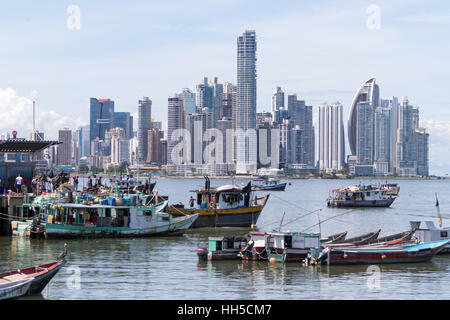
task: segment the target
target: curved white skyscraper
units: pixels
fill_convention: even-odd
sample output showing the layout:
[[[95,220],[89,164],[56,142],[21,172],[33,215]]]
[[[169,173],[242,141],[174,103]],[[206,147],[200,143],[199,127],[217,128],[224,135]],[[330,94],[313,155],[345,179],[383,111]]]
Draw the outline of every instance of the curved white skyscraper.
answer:
[[[357,104],[363,102],[368,103],[370,107],[374,110],[378,107],[379,97],[379,87],[375,82],[375,78],[372,78],[361,85],[361,86],[354,96],[350,109],[350,113],[348,123],[348,140],[350,148],[352,155],[357,155],[357,118],[358,120],[357,111]],[[370,125],[374,126],[374,123]]]

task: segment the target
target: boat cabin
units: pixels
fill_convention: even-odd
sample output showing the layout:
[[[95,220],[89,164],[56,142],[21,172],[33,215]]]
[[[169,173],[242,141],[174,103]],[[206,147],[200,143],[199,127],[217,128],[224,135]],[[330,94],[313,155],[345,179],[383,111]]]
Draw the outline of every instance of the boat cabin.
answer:
[[[234,185],[227,185],[216,188],[208,188],[196,190],[191,190],[191,192],[196,192],[197,196],[197,204],[200,209],[223,209],[242,208],[251,206],[251,188],[246,187],[242,187]]]
[[[425,221],[426,228],[420,228],[421,224],[421,221],[410,221],[411,227],[415,229],[414,236],[421,242],[432,242],[442,240],[450,240],[450,228],[440,228],[436,227],[432,221]],[[450,242],[445,247],[441,252],[442,253],[450,252]]]
[[[275,251],[287,249],[301,249],[320,248],[320,234],[316,233],[306,233],[278,232],[276,233],[268,233],[267,244],[271,251]]]
[[[235,251],[237,250],[239,251],[242,246],[246,247],[247,243],[247,238],[243,237],[226,237],[222,236],[224,237],[209,237],[208,240],[208,252],[226,251],[229,250]]]

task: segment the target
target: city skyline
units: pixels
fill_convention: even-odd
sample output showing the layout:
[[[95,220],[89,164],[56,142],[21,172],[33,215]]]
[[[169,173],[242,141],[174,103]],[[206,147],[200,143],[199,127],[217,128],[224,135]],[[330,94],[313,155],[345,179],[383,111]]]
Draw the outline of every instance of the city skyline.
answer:
[[[114,81],[106,78],[101,88],[97,88],[95,81],[86,81],[94,92],[85,97],[77,86],[66,100],[60,97],[67,90],[63,90],[54,97],[59,97],[58,101],[49,99],[49,94],[53,94],[55,90],[37,85],[28,79],[28,84],[19,84],[16,73],[0,86],[0,100],[9,108],[13,105],[24,111],[28,107],[31,100],[31,91],[36,90],[37,104],[37,130],[44,131],[48,138],[56,137],[58,129],[69,127],[74,130],[87,123],[88,110],[86,101],[89,97],[108,97],[115,101],[117,110],[133,113],[136,125],[136,104],[139,97],[149,96],[153,103],[152,112],[156,119],[165,121],[166,117],[163,110],[167,109],[167,97],[178,88],[193,88],[204,76],[217,77],[236,84],[236,77],[233,73],[234,67],[228,72],[223,71],[234,64],[236,58],[234,54],[235,37],[246,29],[255,29],[258,34],[258,96],[257,111],[270,111],[271,95],[275,87],[280,86],[287,94],[298,93],[298,97],[314,107],[314,119],[317,124],[317,107],[324,102],[340,101],[344,109],[344,120],[347,117],[354,92],[361,82],[373,77],[378,79],[381,86],[380,97],[398,96],[401,100],[407,95],[414,105],[421,107],[423,126],[430,129],[430,173],[444,174],[447,169],[445,163],[449,155],[440,154],[439,146],[445,145],[439,138],[445,138],[447,115],[447,109],[438,108],[437,100],[446,101],[445,92],[439,83],[433,86],[429,79],[425,81],[412,81],[422,77],[417,75],[413,76],[410,70],[415,59],[410,57],[400,64],[397,60],[398,67],[389,71],[395,71],[396,76],[389,76],[385,67],[380,65],[382,59],[371,59],[375,66],[368,66],[361,73],[355,72],[361,60],[355,60],[354,67],[346,65],[349,75],[338,85],[321,77],[331,62],[320,56],[313,60],[314,72],[310,73],[307,81],[291,81],[293,73],[285,68],[280,68],[270,56],[276,48],[275,43],[281,44],[286,39],[284,36],[277,38],[293,21],[289,20],[273,30],[261,23],[255,22],[247,28],[238,23],[232,25],[229,30],[211,30],[221,35],[217,45],[197,43],[198,48],[212,49],[215,54],[219,47],[221,52],[214,61],[206,61],[205,65],[199,68],[194,59],[186,65],[187,70],[196,69],[190,77],[184,77],[180,86],[175,78],[170,78],[172,85],[167,86],[167,79],[162,79],[155,92],[145,89],[131,99],[131,93],[126,98],[121,90],[116,93]],[[353,1],[353,7],[347,15],[357,18],[349,27],[352,35],[356,34],[360,36],[367,35],[372,41],[371,46],[375,46],[380,39],[381,33],[392,36],[392,29],[404,35],[405,30],[401,28],[402,23],[417,28],[417,24],[424,25],[429,29],[434,30],[440,25],[447,23],[445,19],[434,19],[442,10],[436,11],[431,3],[424,19],[420,19],[419,10],[423,4],[415,3],[416,11],[411,9],[399,15],[404,6],[381,2],[381,30],[369,30],[365,24],[368,17],[366,11],[368,4],[357,4]],[[79,37],[85,36],[85,32],[92,32],[94,27],[91,23],[92,14],[97,14],[98,8],[81,3],[82,21],[81,30],[60,30],[67,36],[72,37],[79,31]],[[316,15],[323,6],[305,5],[301,6],[290,3],[293,12],[299,13],[299,8]],[[12,113],[12,121],[4,131],[9,131],[27,123],[26,117],[20,119]],[[332,4],[322,14],[332,17],[334,22],[346,16],[340,10],[335,14],[330,14],[336,7]],[[301,61],[285,59],[297,71],[306,66],[303,55]],[[271,22],[287,15],[286,6],[277,9]],[[328,68],[331,78],[343,75],[342,68]],[[242,4],[233,1],[226,10],[229,14],[233,8],[239,8]],[[30,131],[19,128],[19,134],[26,137]],[[387,37],[387,44],[392,45],[394,39],[399,40],[398,35],[393,38]],[[63,10],[60,20],[64,22],[68,14]],[[44,119],[52,123],[49,130],[44,124]],[[169,54],[169,58],[176,62],[176,55]],[[155,75],[162,75],[160,71],[151,69]],[[386,50],[379,48],[376,52],[385,54]],[[324,64],[322,69],[316,66],[319,61]],[[100,67],[104,68],[109,63],[100,63]],[[58,7],[51,13],[56,17]],[[443,73],[449,65],[443,64]],[[277,73],[272,72],[274,67],[279,69]],[[49,24],[56,23],[54,19],[50,19]],[[136,72],[135,68],[131,67],[129,72]],[[133,7],[129,10],[133,13],[137,7]],[[190,30],[194,36],[198,30]],[[357,48],[357,53],[361,53],[362,48]],[[11,115],[10,110],[5,110],[6,114]],[[431,65],[438,64],[438,58]],[[423,77],[430,72],[425,70]],[[314,39],[307,38],[314,44]],[[80,101],[73,104],[73,99]],[[342,46],[337,47],[338,53]],[[11,65],[5,70],[11,70]],[[430,71],[437,72],[432,67]],[[437,135],[432,131],[437,129]],[[180,9],[179,5],[174,10]],[[5,24],[10,20],[5,19]],[[424,96],[424,91],[429,93]],[[18,71],[24,71],[18,67]],[[123,53],[124,49],[118,50]],[[151,52],[150,57],[155,53]],[[400,58],[395,56],[395,60]],[[23,128],[31,127],[27,125]]]

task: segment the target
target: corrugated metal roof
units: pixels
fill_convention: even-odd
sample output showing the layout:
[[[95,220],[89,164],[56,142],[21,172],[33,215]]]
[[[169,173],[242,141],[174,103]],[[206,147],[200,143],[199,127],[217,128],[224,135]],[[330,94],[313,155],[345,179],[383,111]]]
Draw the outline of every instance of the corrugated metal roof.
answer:
[[[36,141],[26,140],[10,139],[8,140],[0,140],[0,152],[23,153],[32,153],[40,151],[53,145],[59,144],[59,141]]]

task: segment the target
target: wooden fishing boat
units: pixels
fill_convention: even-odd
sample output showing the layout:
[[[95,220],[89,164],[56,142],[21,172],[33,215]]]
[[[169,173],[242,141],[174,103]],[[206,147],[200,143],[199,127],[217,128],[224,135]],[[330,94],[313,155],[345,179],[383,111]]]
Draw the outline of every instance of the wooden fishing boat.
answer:
[[[205,247],[198,248],[197,253],[199,261],[226,260],[237,260],[241,259],[239,255],[242,246],[246,246],[248,241],[247,237],[226,237],[223,236],[219,237],[208,237],[208,248],[203,248]]]
[[[386,183],[388,182],[381,184],[380,187],[381,190],[385,190],[387,195],[398,196],[400,189],[400,185],[399,187],[397,183]]]
[[[268,261],[287,262],[302,262],[314,247],[316,249],[320,248],[320,234],[318,233],[281,232],[272,232],[267,234],[266,249]]]
[[[407,231],[391,235],[386,236],[381,238],[373,239],[366,243],[368,245],[377,245],[381,244],[388,245],[392,245],[401,243],[406,242],[411,240],[414,234],[415,230],[413,229]]]
[[[22,278],[18,280],[14,280],[0,279],[0,300],[16,299],[27,294],[34,278]]]
[[[359,236],[347,239],[343,239],[335,241],[332,243],[327,244],[326,246],[340,246],[338,247],[346,246],[355,246],[364,245],[378,238],[378,236],[381,231],[381,229],[380,228],[379,230],[372,232]]]
[[[348,232],[346,231],[344,232],[343,232],[331,235],[325,238],[323,238],[320,240],[322,244],[328,244],[337,242],[342,241],[344,241],[346,236]]]
[[[200,216],[196,214],[175,217],[162,211],[167,205],[167,200],[164,203],[155,205],[132,205],[131,203],[115,205],[118,203],[104,204],[51,203],[48,203],[45,207],[41,206],[39,214],[44,216],[42,225],[45,227],[45,235],[47,239],[58,238],[101,238],[110,237],[110,238],[156,236],[165,235],[182,235],[195,221]],[[14,233],[20,235],[27,235],[26,231],[30,225],[30,221],[18,221],[12,224]],[[14,230],[14,226],[18,229]]]
[[[4,280],[7,279],[11,280],[12,279],[21,280],[28,279],[32,279],[31,285],[29,288],[28,292],[32,294],[36,293],[40,293],[45,287],[48,283],[65,264],[65,260],[61,260],[46,264],[24,268],[0,274],[0,284],[2,279]]]
[[[175,216],[189,216],[195,214],[199,214],[199,218],[193,223],[192,228],[207,227],[249,227],[256,225],[258,218],[269,198],[269,194],[259,198],[252,196],[251,183],[244,187],[233,185],[226,185],[216,188],[210,187],[209,178],[205,183],[205,188],[190,191],[197,193],[197,207],[185,208],[183,204],[177,205],[172,205],[168,207],[168,212]]]
[[[342,208],[355,207],[389,207],[393,203],[397,196],[388,195],[386,190],[372,185],[364,186],[359,185],[357,186],[344,188],[332,190],[332,194],[327,200],[327,205],[330,207]]]
[[[449,240],[443,240],[439,241],[399,246],[380,247],[374,246],[344,247],[328,247],[324,249],[312,249],[311,254],[316,263],[326,263],[331,265],[344,264],[377,264],[404,263],[425,262],[430,260],[446,246]]]

